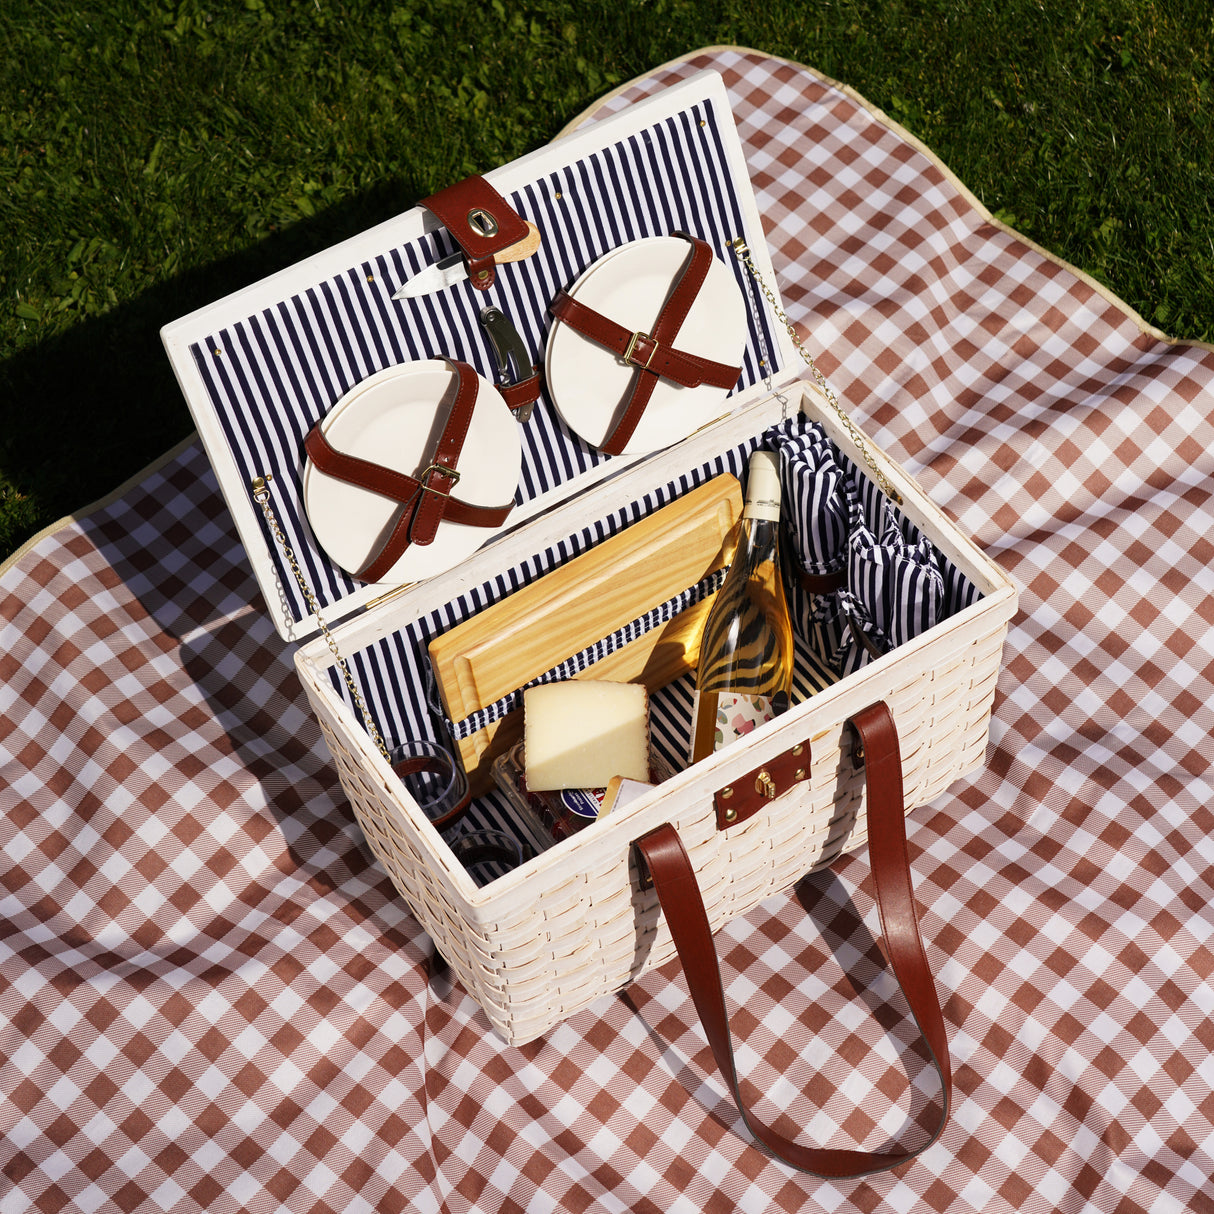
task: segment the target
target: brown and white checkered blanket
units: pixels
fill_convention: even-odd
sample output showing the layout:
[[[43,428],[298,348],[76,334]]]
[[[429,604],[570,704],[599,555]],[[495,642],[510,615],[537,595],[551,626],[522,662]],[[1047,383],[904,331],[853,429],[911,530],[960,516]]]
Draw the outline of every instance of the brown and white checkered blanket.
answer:
[[[714,1069],[679,973],[669,966],[521,1049],[503,1046],[472,1002],[431,960],[431,946],[363,845],[283,646],[274,634],[200,447],[191,444],[110,504],[40,540],[0,577],[0,1210],[576,1211],[693,1214],[705,1211],[1214,1211],[1214,539],[1214,352],[1164,341],[1097,288],[1000,227],[924,151],[853,97],[807,70],[754,53],[718,49],[657,71],[606,103],[605,113],[707,64],[726,76],[788,311],[854,415],[1015,578],[1022,593],[998,694],[988,766],[908,822],[926,943],[943,1003],[958,1091],[943,1140],[898,1173],[834,1184],[793,1174],[752,1146]],[[878,948],[864,850],[724,930],[719,941],[743,1068],[768,1095],[759,1113],[791,1112],[808,1139],[835,1145],[909,1143],[931,1122],[937,1087]]]

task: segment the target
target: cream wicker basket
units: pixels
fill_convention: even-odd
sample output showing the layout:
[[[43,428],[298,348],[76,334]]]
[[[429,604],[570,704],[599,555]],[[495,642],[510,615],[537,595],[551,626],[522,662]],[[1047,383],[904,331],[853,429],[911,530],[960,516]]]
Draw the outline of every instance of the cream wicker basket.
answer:
[[[320,639],[297,651],[297,667],[368,843],[442,955],[503,1037],[514,1045],[530,1041],[606,993],[615,992],[672,956],[673,946],[653,893],[639,890],[631,844],[665,821],[674,824],[692,859],[713,930],[867,839],[864,782],[844,760],[851,748],[843,724],[861,708],[883,699],[894,714],[899,734],[907,810],[928,802],[983,761],[1003,643],[1017,600],[1009,578],[964,537],[897,466],[865,440],[882,473],[903,498],[902,510],[980,592],[979,600],[919,637],[809,698],[733,747],[681,772],[639,799],[483,887],[477,886],[405,790],[329,677],[335,658]],[[353,654],[495,572],[561,540],[627,500],[637,499],[718,451],[757,434],[781,417],[782,401],[770,397],[486,547],[458,570],[412,589],[378,610],[333,631],[342,654]],[[732,830],[718,830],[713,795],[744,773],[806,742],[811,749],[809,776]],[[862,455],[814,387],[801,385],[802,409],[823,424],[841,451],[861,467]]]

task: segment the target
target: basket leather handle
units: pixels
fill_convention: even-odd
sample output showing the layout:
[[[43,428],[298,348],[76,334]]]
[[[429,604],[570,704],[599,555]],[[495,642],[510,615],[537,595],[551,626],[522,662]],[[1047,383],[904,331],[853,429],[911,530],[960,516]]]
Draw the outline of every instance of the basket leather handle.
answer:
[[[857,733],[867,782],[870,860],[887,959],[925,1040],[942,1086],[942,1114],[928,1141],[911,1152],[886,1153],[806,1146],[754,1120],[745,1106],[739,1085],[718,960],[701,894],[690,859],[674,827],[667,823],[636,841],[642,872],[651,878],[669,926],[698,1013],[719,1070],[728,1083],[745,1125],[767,1152],[794,1168],[824,1178],[858,1177],[895,1167],[919,1155],[938,1139],[949,1118],[952,1082],[944,1020],[919,930],[906,843],[901,761],[893,716],[884,702],[878,702],[854,716],[850,723]]]

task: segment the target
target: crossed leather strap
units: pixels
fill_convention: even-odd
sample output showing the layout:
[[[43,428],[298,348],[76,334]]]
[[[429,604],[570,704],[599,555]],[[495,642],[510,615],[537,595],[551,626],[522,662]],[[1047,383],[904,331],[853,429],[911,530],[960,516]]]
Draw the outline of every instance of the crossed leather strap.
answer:
[[[403,507],[389,535],[354,576],[363,581],[378,582],[386,576],[411,544],[428,545],[434,540],[439,525],[443,520],[484,527],[501,527],[513,506],[513,502],[500,506],[473,505],[452,495],[460,477],[457,465],[472,418],[479,389],[477,372],[466,363],[446,358],[457,379],[456,396],[429,465],[417,478],[336,450],[326,439],[319,423],[308,433],[304,449],[318,471],[392,500]]]
[[[712,251],[704,241],[681,232],[674,234],[690,242],[691,252],[671,293],[649,333],[630,330],[575,299],[562,289],[549,307],[553,317],[617,354],[623,361],[637,368],[621,417],[598,448],[606,454],[622,454],[647,406],[659,376],[689,388],[708,384],[727,390],[735,385],[742,367],[727,365],[681,351],[673,345],[713,261]]]
[[[867,778],[869,854],[886,956],[925,1040],[942,1085],[942,1111],[938,1125],[923,1145],[907,1153],[872,1152],[805,1146],[753,1120],[744,1104],[737,1073],[719,967],[704,905],[692,864],[674,827],[666,823],[635,842],[643,873],[651,877],[717,1066],[728,1084],[746,1126],[764,1148],[788,1165],[823,1178],[850,1178],[881,1171],[907,1162],[936,1142],[947,1122],[951,1105],[952,1078],[944,1020],[919,931],[906,844],[901,761],[895,724],[887,706],[881,701],[853,717]]]

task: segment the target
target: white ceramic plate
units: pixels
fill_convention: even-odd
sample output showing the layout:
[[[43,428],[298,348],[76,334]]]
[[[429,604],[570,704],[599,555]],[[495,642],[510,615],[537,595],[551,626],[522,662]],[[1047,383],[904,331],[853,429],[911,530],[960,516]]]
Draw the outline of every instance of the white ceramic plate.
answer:
[[[366,379],[339,400],[322,422],[322,432],[336,450],[418,477],[427,465],[455,396],[456,376],[446,361],[434,359],[388,368]],[[308,519],[321,549],[341,568],[352,574],[364,566],[389,533],[401,507],[386,498],[320,472],[308,458],[303,475],[303,496]],[[498,506],[514,500],[521,467],[519,424],[496,388],[479,375],[479,389],[471,422],[458,462],[460,481],[455,495],[473,505]],[[491,529],[443,520],[431,545],[410,545],[382,581],[384,585],[422,580],[462,562],[494,534]]]
[[[623,412],[625,396],[632,384],[636,370],[610,351],[561,322],[552,323],[546,351],[546,381],[552,401],[566,425],[595,448],[605,442]],[[598,260],[574,284],[569,294],[629,330],[650,332],[689,254],[689,242],[674,236],[649,238],[627,243]],[[716,256],[673,345],[682,351],[734,366],[742,361],[747,335],[745,299],[729,269]],[[641,454],[667,447],[727,412],[727,391],[710,385],[689,388],[658,378],[648,405],[623,453]]]

